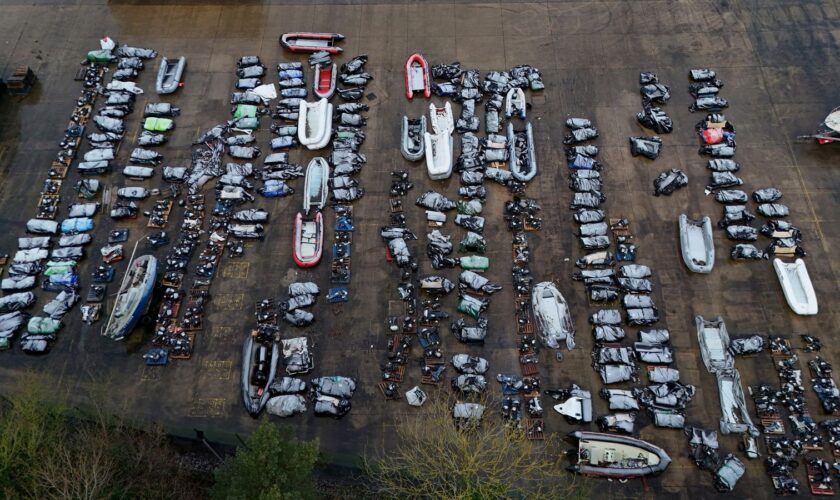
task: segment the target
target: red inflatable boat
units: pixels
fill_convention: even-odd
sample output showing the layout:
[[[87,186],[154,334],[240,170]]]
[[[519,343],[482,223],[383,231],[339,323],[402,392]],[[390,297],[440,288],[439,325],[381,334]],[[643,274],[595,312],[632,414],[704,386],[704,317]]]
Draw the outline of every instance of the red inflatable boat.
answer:
[[[414,93],[422,91],[423,97],[428,98],[431,96],[431,89],[428,63],[422,55],[415,53],[408,58],[405,64],[405,77],[406,95],[409,100],[413,99]]]
[[[323,224],[321,212],[317,212],[313,220],[304,220],[302,214],[298,213],[295,220],[293,239],[293,258],[297,266],[304,268],[312,267],[318,264],[322,256],[323,242]]]

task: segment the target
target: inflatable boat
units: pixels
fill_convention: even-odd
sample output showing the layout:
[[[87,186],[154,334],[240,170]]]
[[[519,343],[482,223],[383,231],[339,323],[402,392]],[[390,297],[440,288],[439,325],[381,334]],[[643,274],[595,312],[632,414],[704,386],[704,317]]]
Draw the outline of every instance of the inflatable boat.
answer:
[[[450,102],[446,102],[443,107],[436,107],[432,102],[429,107],[430,111],[431,127],[435,134],[446,133],[451,134],[454,129],[454,120]]]
[[[818,305],[816,295],[806,267],[805,263],[802,259],[798,259],[793,263],[786,263],[775,257],[773,262],[776,273],[789,306],[796,314],[803,315],[816,315],[818,312]]]
[[[119,290],[109,319],[102,331],[102,335],[115,340],[121,340],[131,333],[142,315],[147,311],[155,284],[158,260],[152,255],[145,255],[135,259],[129,263],[128,269],[124,277]]]
[[[243,345],[242,356],[241,389],[245,408],[252,417],[256,418],[265,406],[270,396],[269,386],[273,383],[276,373],[279,357],[279,344],[271,341],[271,346],[258,342],[254,332],[247,336]]]
[[[422,55],[415,53],[408,58],[405,64],[404,73],[406,92],[406,96],[409,100],[413,99],[415,93],[422,91],[423,97],[430,98],[431,92],[429,69],[428,63]]]
[[[329,166],[326,160],[321,157],[316,157],[311,160],[306,170],[305,179],[303,209],[305,214],[309,215],[311,209],[322,210],[326,203],[328,191]]]
[[[699,220],[690,219],[682,213],[679,217],[679,231],[682,257],[689,270],[696,273],[709,273],[713,270],[715,254],[711,220],[707,215]]]
[[[159,94],[169,94],[173,93],[180,87],[182,78],[186,63],[186,58],[182,56],[175,60],[170,60],[165,57],[162,58],[156,82],[156,92]]]
[[[425,114],[418,119],[410,119],[404,115],[402,120],[401,141],[401,152],[404,158],[409,161],[418,161],[423,158],[425,151],[425,137],[427,130],[427,123]]]
[[[317,64],[315,67],[315,76],[313,84],[313,91],[318,98],[329,99],[334,94],[336,83],[337,67],[335,63],[328,65]]]
[[[537,166],[532,127],[529,121],[523,132],[515,132],[512,123],[508,123],[507,133],[507,137],[509,152],[509,168],[511,173],[516,180],[522,182],[527,182],[534,178],[537,172]]]
[[[312,267],[318,264],[322,256],[323,242],[323,224],[321,212],[317,212],[313,220],[304,220],[302,214],[298,213],[295,220],[293,240],[293,258],[298,267],[305,268]]]
[[[534,286],[532,293],[532,306],[539,330],[539,335],[544,345],[550,348],[558,349],[561,341],[565,341],[567,349],[572,350],[575,345],[574,336],[575,332],[567,302],[552,282],[543,282]]]
[[[321,149],[327,145],[331,137],[332,125],[332,105],[328,103],[327,99],[323,98],[315,103],[309,103],[305,101],[300,102],[298,121],[298,138],[300,143],[311,150]]]
[[[526,116],[526,104],[524,92],[521,88],[516,87],[511,89],[506,93],[505,106],[505,116],[509,118],[516,116],[524,120]]]
[[[433,134],[427,133],[424,134],[424,145],[427,169],[430,179],[435,180],[441,180],[449,178],[452,172],[453,164],[453,140],[451,134],[447,132]]]
[[[568,435],[568,439],[577,445],[577,449],[568,454],[576,457],[573,464],[566,469],[577,474],[615,478],[630,478],[644,476],[663,472],[671,464],[671,459],[664,450],[650,443],[632,437],[613,434],[599,433],[583,431],[576,431]]]
[[[341,53],[343,49],[335,45],[346,37],[337,33],[292,32],[284,34],[280,37],[280,45],[291,52],[309,53],[323,51],[333,54]]]

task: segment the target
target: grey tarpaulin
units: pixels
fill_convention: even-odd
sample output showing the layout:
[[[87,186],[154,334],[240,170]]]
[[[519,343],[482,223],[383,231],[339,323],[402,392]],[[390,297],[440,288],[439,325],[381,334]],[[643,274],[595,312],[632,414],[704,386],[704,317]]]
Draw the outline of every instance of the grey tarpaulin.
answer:
[[[276,396],[269,399],[266,405],[266,411],[270,414],[279,417],[287,417],[306,412],[305,398],[298,394],[288,394]]]
[[[311,380],[311,384],[319,393],[331,396],[347,398],[352,397],[356,387],[355,381],[351,378],[340,376],[332,376],[328,377],[319,377]]]
[[[655,383],[662,384],[672,382],[679,382],[679,372],[677,369],[666,367],[652,367],[647,373],[651,383]]]
[[[302,380],[285,376],[284,377],[276,378],[269,387],[269,390],[272,395],[291,394],[298,394],[306,391],[306,382]]]

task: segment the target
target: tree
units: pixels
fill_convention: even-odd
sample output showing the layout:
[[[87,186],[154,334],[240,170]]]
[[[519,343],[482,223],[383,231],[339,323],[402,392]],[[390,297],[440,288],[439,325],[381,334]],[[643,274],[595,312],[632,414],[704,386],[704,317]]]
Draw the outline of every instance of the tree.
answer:
[[[61,385],[52,383],[45,375],[26,374],[22,377],[21,392],[9,395],[0,405],[0,494],[5,498],[69,498],[88,499],[111,498],[172,498],[185,499],[206,496],[206,482],[182,469],[175,451],[162,429],[156,426],[139,428],[127,425],[120,416],[125,410],[115,408],[104,387],[92,386],[90,403],[85,410],[69,409],[62,403],[64,392]]]
[[[487,498],[582,498],[586,496],[585,485],[581,479],[565,473],[556,452],[563,449],[554,435],[547,435],[545,441],[528,440],[524,430],[509,426],[493,408],[499,408],[486,398],[479,402],[488,407],[480,424],[456,429],[452,416],[453,399],[442,395],[429,401],[415,414],[403,415],[396,424],[396,439],[394,444],[378,452],[376,458],[365,459],[365,469],[372,484],[375,495],[388,498],[439,498],[462,499]]]
[[[315,497],[315,484],[312,472],[318,456],[319,445],[317,441],[303,442],[295,440],[290,429],[285,427],[279,428],[264,418],[258,427],[246,441],[246,446],[239,448],[234,456],[227,459],[216,471],[216,482],[212,491],[212,498],[221,500],[234,499],[306,499]]]

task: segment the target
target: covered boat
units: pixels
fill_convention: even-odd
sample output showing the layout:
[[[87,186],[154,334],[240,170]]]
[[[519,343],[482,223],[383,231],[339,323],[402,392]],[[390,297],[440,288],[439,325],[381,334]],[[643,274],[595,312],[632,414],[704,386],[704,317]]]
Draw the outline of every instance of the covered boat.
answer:
[[[243,345],[242,356],[241,389],[245,408],[252,417],[256,418],[265,406],[270,396],[269,386],[274,382],[279,356],[279,344],[275,342],[270,342],[271,346],[257,340],[255,331],[247,336]]]
[[[404,158],[409,161],[417,161],[423,158],[425,151],[425,137],[427,130],[427,123],[425,114],[418,119],[410,119],[406,116],[403,116],[401,134],[401,152]]]
[[[422,92],[425,98],[431,97],[431,89],[428,63],[424,57],[418,53],[414,53],[406,61],[404,71],[406,92],[406,96],[409,100],[413,99],[415,92]]]
[[[629,478],[661,473],[670,465],[671,459],[664,450],[648,442],[627,436],[612,434],[579,431],[568,434],[568,438],[577,444],[576,463],[568,467],[569,471],[579,474],[608,477]]]
[[[329,99],[334,93],[336,84],[337,68],[336,63],[329,65],[317,64],[315,67],[315,77],[313,83],[313,91],[318,98]]]
[[[560,347],[558,342],[565,340],[567,349],[572,350],[575,345],[574,336],[575,332],[567,302],[552,282],[543,282],[534,286],[532,293],[532,305],[538,328],[541,341],[548,347],[556,349]]]
[[[158,260],[153,255],[145,255],[132,260],[124,277],[116,298],[113,310],[107,324],[103,330],[101,335],[117,340],[121,340],[130,334],[139,319],[145,312],[148,307],[155,284]]]
[[[306,170],[304,192],[303,209],[305,214],[309,215],[311,209],[322,210],[326,203],[328,191],[329,170],[329,166],[326,160],[321,157],[315,157],[310,162]]]
[[[522,89],[517,87],[513,87],[507,92],[505,100],[505,116],[509,118],[516,116],[524,120],[526,116],[526,102],[524,93]]]
[[[453,140],[450,132],[445,132],[430,134],[428,132],[424,134],[424,145],[427,168],[430,179],[435,180],[441,180],[449,178],[452,172],[453,164]]]
[[[512,123],[508,123],[507,134],[507,139],[509,151],[509,168],[511,173],[515,179],[521,182],[528,182],[537,174],[537,164],[535,154],[535,147],[534,143],[532,125],[528,122],[524,131],[520,132],[515,132]]]
[[[162,58],[156,81],[156,92],[159,94],[169,94],[173,93],[180,87],[182,78],[186,63],[186,58],[182,56],[174,60],[167,59],[166,56]]]
[[[346,37],[337,33],[294,32],[282,34],[280,40],[280,45],[291,52],[296,52],[309,53],[323,51],[333,54],[341,53],[343,49],[335,45]]]
[[[682,213],[679,217],[679,229],[682,258],[690,271],[697,273],[710,273],[714,265],[715,253],[711,221],[708,215],[699,220],[690,219]]]
[[[730,370],[734,368],[734,359],[728,350],[730,342],[726,326],[722,318],[718,317],[714,320],[705,320],[702,316],[698,315],[695,319],[698,337],[698,341],[700,345],[702,359],[708,371],[713,374]]]
[[[316,150],[325,147],[331,138],[332,126],[332,113],[333,109],[332,105],[328,103],[327,99],[323,98],[312,104],[302,100],[299,105],[298,128],[297,130],[299,142],[311,150]]]
[[[295,220],[293,240],[293,257],[295,262],[299,267],[304,268],[312,267],[318,264],[322,256],[323,240],[323,225],[321,212],[317,212],[313,220],[304,220],[302,214],[298,213]]]
[[[437,107],[433,103],[429,104],[431,125],[432,129],[436,134],[445,133],[451,134],[454,129],[454,120],[450,102],[446,102],[443,107]]]
[[[798,259],[793,263],[786,263],[775,257],[773,264],[787,302],[790,307],[796,314],[803,315],[816,315],[818,312],[818,305],[816,295],[805,264],[802,259]]]

